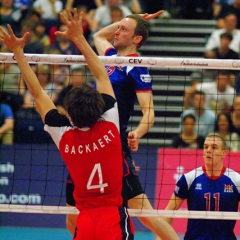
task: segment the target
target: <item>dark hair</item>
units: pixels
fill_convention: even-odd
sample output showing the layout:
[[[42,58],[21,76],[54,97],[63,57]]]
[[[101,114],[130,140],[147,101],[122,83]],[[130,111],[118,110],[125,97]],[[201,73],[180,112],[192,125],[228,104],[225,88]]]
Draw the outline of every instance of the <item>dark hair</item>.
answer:
[[[232,121],[230,114],[229,114],[225,112],[222,112],[218,114],[215,122],[214,131],[218,131],[217,132],[219,131],[218,123],[220,119],[221,115],[227,116],[226,117],[229,125],[228,130],[229,132],[233,132],[234,130],[233,124]]]
[[[224,19],[230,15],[234,15],[236,18],[237,20],[237,15],[235,13],[231,12],[226,12],[223,16]]]
[[[225,75],[230,76],[231,72],[228,70],[219,70],[214,73],[214,77],[215,79],[218,78],[219,75],[222,74],[220,75]]]
[[[226,38],[230,41],[232,41],[233,37],[232,34],[225,32],[220,35],[220,39],[225,38]]]
[[[123,12],[121,8],[117,6],[112,6],[114,7],[110,7],[110,11],[111,13],[114,12],[120,12],[123,16]]]
[[[205,93],[202,91],[196,90],[193,94],[193,96],[197,95],[201,95],[201,96],[205,97]]]
[[[84,85],[72,88],[67,94],[64,100],[64,106],[72,120],[73,124],[80,128],[85,127],[92,127],[100,118],[103,113],[103,108],[104,110],[105,103],[100,93],[96,90],[89,86],[85,84]]]
[[[149,31],[149,29],[146,21],[140,16],[138,15],[140,14],[131,14],[133,15],[129,15],[125,18],[130,18],[136,21],[137,25],[136,23],[135,33],[134,31],[134,36],[142,36],[142,40],[140,42],[137,46],[137,48],[140,48],[146,41],[148,37]]]
[[[194,115],[193,114],[189,114],[185,115],[182,119],[182,125],[186,119],[189,118],[193,119],[195,123],[196,121],[196,119]]]

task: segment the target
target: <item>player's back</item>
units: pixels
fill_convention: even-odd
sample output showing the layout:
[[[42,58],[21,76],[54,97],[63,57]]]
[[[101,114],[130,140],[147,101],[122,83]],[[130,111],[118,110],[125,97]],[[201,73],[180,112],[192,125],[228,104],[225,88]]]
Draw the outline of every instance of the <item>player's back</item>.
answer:
[[[75,128],[65,132],[60,142],[61,155],[62,155],[75,186],[74,193],[74,197],[76,201],[76,205],[78,209],[85,209],[108,206],[122,206],[123,203],[121,195],[122,189],[122,163],[121,144],[118,130],[114,123],[103,120],[97,123],[90,129],[81,129]]]

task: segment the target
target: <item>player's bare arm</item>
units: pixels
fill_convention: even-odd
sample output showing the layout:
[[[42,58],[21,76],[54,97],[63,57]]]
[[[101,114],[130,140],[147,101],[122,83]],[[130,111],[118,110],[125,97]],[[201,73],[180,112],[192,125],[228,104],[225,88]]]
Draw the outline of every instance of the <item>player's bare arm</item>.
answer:
[[[17,63],[22,75],[23,79],[26,84],[28,89],[31,93],[35,100],[37,108],[42,119],[44,121],[45,116],[48,111],[54,108],[56,108],[55,106],[49,97],[46,93],[42,88],[35,74],[32,69],[29,65],[24,55],[23,49],[27,38],[28,38],[29,33],[25,33],[22,38],[17,38],[14,34],[12,29],[10,25],[7,25],[8,32],[6,32],[1,26],[0,29],[1,34],[0,37],[0,42],[1,42],[7,46],[13,53],[16,59]]]
[[[128,144],[131,150],[133,151],[137,151],[138,149],[139,139],[147,133],[149,129],[153,126],[154,122],[154,118],[155,114],[154,113],[154,109],[153,98],[152,93],[137,93],[137,96],[140,107],[143,115],[141,120],[137,128],[129,133],[128,136]]]
[[[165,210],[178,210],[181,206],[184,201],[185,200],[178,197],[174,195],[176,194],[173,193],[169,201],[167,206],[166,206]],[[163,219],[171,225],[173,220],[172,218],[166,217],[162,217]]]
[[[90,70],[93,74],[95,78],[97,85],[97,90],[101,93],[105,93],[114,97],[114,93],[109,79],[106,71],[103,65],[98,57],[88,43],[83,35],[82,24],[83,13],[78,14],[76,7],[74,10],[73,16],[69,9],[67,9],[67,15],[68,19],[62,14],[60,14],[61,20],[65,23],[68,28],[66,31],[62,32],[57,31],[55,34],[61,37],[67,38],[73,41],[84,56]]]
[[[106,49],[113,47],[111,43],[114,39],[115,35],[116,30],[117,31],[119,24],[119,22],[115,23],[114,23],[106,27],[105,27],[94,34],[93,39],[94,39],[94,43],[99,55],[101,55],[101,56],[105,54]],[[161,10],[157,12],[152,14],[144,13],[146,14],[138,14],[146,21],[148,21],[159,16],[160,15],[165,11]]]

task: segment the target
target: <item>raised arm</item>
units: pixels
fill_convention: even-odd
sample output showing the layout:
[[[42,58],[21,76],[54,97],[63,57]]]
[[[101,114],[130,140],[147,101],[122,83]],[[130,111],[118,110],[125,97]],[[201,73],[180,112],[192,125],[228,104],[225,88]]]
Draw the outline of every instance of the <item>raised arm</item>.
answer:
[[[115,23],[114,23],[104,28],[103,28],[96,33],[95,33],[93,37],[95,46],[97,50],[99,55],[104,55],[106,50],[107,49],[111,47],[113,47],[112,46],[111,42],[114,40],[115,32],[117,31],[119,24],[119,22]],[[147,14],[149,13],[142,14],[138,14],[146,21],[148,21],[160,15],[165,11],[161,10],[153,14]]]
[[[78,14],[77,9],[74,9],[74,11],[73,16],[71,13],[69,9],[67,9],[67,13],[68,19],[62,14],[60,14],[61,20],[65,23],[68,28],[65,32],[61,32],[57,31],[55,34],[61,37],[64,37],[69,39],[72,40],[84,56],[90,70],[94,76],[96,81],[97,89],[100,93],[104,93],[110,95],[114,97],[114,93],[111,84],[104,66],[101,62],[97,55],[95,53],[86,40],[83,34],[82,25],[82,19],[83,15],[82,13]]]
[[[107,49],[113,47],[111,43],[114,39],[115,33],[117,31],[119,23],[117,22],[118,23],[114,23],[108,26],[103,28],[97,32],[93,35],[94,44],[97,50],[99,55],[104,55],[106,50]]]
[[[23,37],[21,38],[17,38],[14,34],[12,29],[10,25],[7,26],[9,34],[0,26],[0,31],[1,33],[0,38],[0,42],[1,42],[7,46],[13,53],[16,59],[17,63],[22,75],[23,79],[26,84],[28,89],[31,93],[35,100],[36,105],[39,113],[40,114],[43,121],[47,112],[52,109],[56,107],[55,106],[49,97],[46,93],[42,88],[35,74],[32,69],[29,65],[24,55],[23,49],[25,44],[25,42],[29,34],[30,33],[25,33]]]
[[[137,98],[143,115],[142,116],[141,120],[136,129],[128,133],[128,144],[129,146],[132,151],[136,151],[138,150],[139,140],[142,136],[144,136],[153,125],[154,123],[154,115],[155,117],[154,110],[153,97],[151,92],[145,92],[147,93],[142,92],[144,93],[137,93]]]

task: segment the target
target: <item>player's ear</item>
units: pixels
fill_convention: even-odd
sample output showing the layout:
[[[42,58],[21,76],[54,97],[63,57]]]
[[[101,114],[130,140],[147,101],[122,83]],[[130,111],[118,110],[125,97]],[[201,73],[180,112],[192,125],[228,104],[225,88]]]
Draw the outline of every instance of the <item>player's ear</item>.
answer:
[[[226,150],[223,150],[222,153],[223,158],[227,157],[226,156]]]
[[[141,41],[143,38],[142,36],[138,35],[139,36],[134,36],[133,40],[134,44],[138,45]]]

